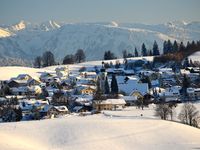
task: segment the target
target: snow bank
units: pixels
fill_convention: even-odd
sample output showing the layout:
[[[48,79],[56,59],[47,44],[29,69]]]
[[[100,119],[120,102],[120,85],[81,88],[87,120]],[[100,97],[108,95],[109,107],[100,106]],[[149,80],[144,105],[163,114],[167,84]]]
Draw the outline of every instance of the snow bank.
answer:
[[[194,61],[200,61],[200,51],[199,51],[195,53],[190,56],[189,59],[192,59]]]
[[[50,70],[44,69],[40,69],[25,67],[19,67],[13,66],[15,67],[0,67],[0,80],[8,80],[13,77],[17,77],[20,74],[28,74],[32,77],[37,79],[41,74],[43,72],[51,72]]]
[[[200,147],[200,130],[192,127],[177,123],[173,122],[159,120],[153,119],[137,119],[119,118],[105,117],[101,115],[95,115],[91,116],[81,117],[74,116],[60,119],[56,119],[40,121],[36,121],[12,123],[6,123],[0,124],[0,141],[1,149],[6,150],[18,149],[23,150],[31,149],[54,150],[65,150],[63,149],[72,150],[78,149],[85,150],[92,150],[113,149],[118,150],[127,149],[138,149],[142,150],[151,149],[162,149],[166,150],[171,149],[194,149]]]

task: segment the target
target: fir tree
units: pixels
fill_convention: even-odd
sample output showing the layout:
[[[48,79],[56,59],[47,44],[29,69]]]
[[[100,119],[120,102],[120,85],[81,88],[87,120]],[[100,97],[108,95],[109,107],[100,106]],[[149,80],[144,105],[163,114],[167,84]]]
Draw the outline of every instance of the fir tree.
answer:
[[[115,54],[114,56],[114,52],[113,54],[109,49],[109,51],[105,51],[104,56],[104,60],[109,60],[116,59]]]
[[[112,75],[111,88],[111,93],[114,94],[118,94],[118,86],[117,81],[115,75]]]
[[[167,42],[168,41],[164,41],[163,46],[163,54],[167,54],[168,53]]]
[[[178,50],[178,44],[176,40],[175,40],[173,44],[173,52],[177,52]]]
[[[149,56],[153,56],[152,50],[149,51]]]
[[[145,44],[143,42],[142,47],[142,56],[147,56],[147,50]]]
[[[153,56],[155,56],[160,55],[159,48],[158,50],[158,45],[156,41],[154,41],[153,48]]]
[[[105,85],[105,94],[110,94],[110,88],[109,87],[108,78],[106,76]]]
[[[123,57],[124,59],[128,57],[127,51],[125,50],[122,51]]]
[[[179,47],[179,51],[184,51],[185,49],[185,44],[184,46],[183,42],[181,42]]]
[[[138,53],[136,46],[135,48],[135,57],[138,57],[139,56]]]
[[[173,48],[172,44],[170,40],[169,41],[168,39],[167,44],[168,53],[172,53],[173,49]]]
[[[185,58],[183,65],[184,68],[186,68],[190,66],[189,59],[187,58],[189,57]]]
[[[185,75],[187,74],[184,74],[182,84],[182,89],[181,90],[184,96],[188,95],[187,94],[187,92],[186,92],[188,87],[190,87],[190,83],[189,78]]]

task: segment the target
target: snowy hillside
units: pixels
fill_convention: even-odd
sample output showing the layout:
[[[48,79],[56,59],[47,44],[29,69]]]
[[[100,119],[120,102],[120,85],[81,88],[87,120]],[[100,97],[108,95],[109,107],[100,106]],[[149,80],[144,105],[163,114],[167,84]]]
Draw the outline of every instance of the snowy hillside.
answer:
[[[199,51],[195,53],[190,56],[189,59],[192,59],[194,61],[200,61],[200,51]]]
[[[32,77],[38,79],[42,72],[54,72],[52,71],[43,69],[39,69],[26,67],[18,67],[12,66],[14,67],[0,67],[0,72],[1,72],[0,76],[0,80],[9,80],[11,78],[16,77],[20,74],[28,74]]]
[[[37,121],[10,123],[5,123],[0,125],[0,145],[2,150],[17,150],[15,149],[24,150],[34,150],[38,149],[47,150],[99,150],[105,149],[106,150],[110,149],[121,150],[138,149],[142,150],[151,149],[159,150],[160,149],[165,150],[172,149],[181,150],[196,149],[200,147],[200,130],[195,128],[174,122],[151,119],[140,117],[134,119],[130,117],[107,117],[103,115],[94,115],[92,116],[81,117],[75,116],[70,116],[65,118]],[[133,112],[130,110],[129,114]]]
[[[136,47],[140,50],[141,45],[144,41],[148,49],[152,47],[154,40],[156,40],[161,48],[164,40],[172,40],[183,41],[200,40],[200,23],[198,22],[184,23],[186,22],[172,22],[164,24],[156,25],[132,24],[122,24],[114,22],[108,23],[58,23],[54,21],[47,21],[39,24],[22,21],[20,23],[13,25],[0,25],[0,57],[10,57],[28,59],[32,59],[36,56],[41,55],[45,51],[49,50],[53,52],[57,59],[61,60],[67,54],[75,53],[76,50],[80,48],[85,50],[87,56],[87,60],[91,60],[102,59],[105,50],[109,50],[113,51],[117,56],[121,56],[124,49],[128,50],[129,52],[133,52],[135,47]]]

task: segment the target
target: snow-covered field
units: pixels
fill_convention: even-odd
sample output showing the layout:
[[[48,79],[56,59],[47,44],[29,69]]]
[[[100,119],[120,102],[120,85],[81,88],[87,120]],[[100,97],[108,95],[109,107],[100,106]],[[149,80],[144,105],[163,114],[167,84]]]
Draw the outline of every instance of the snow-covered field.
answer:
[[[13,77],[17,77],[20,74],[28,74],[32,77],[34,78],[38,78],[42,72],[51,72],[50,70],[42,69],[38,69],[26,67],[20,67],[12,66],[14,67],[10,66],[12,67],[0,67],[0,80],[8,80]]]
[[[51,66],[49,67],[39,69],[27,67],[20,67],[14,66],[4,67],[0,67],[0,80],[8,80],[13,77],[17,77],[20,74],[28,74],[32,77],[34,78],[38,78],[41,74],[41,73],[46,72],[55,73],[55,69],[58,67],[68,66],[70,71],[75,72],[80,71],[78,70],[82,67],[91,68],[94,70],[94,66],[101,66],[103,61],[106,63],[108,63],[113,62],[111,63],[115,64],[116,60],[108,60],[106,61],[104,60],[100,61],[90,61],[78,64],[68,65]],[[153,59],[153,57],[151,56],[147,57],[140,57],[130,58],[128,59],[135,60],[142,59],[144,58],[149,61],[152,61]],[[117,59],[117,61],[119,61],[121,63],[125,60],[121,59]]]
[[[200,51],[199,51],[195,53],[190,56],[189,59],[192,59],[194,61],[200,61]]]
[[[4,123],[0,124],[0,146],[2,150],[72,150],[101,150],[103,149],[108,150],[113,149],[118,150],[145,149],[152,149],[156,150],[165,149],[183,150],[194,149],[200,149],[200,130],[192,127],[177,123],[168,121],[164,121],[156,119],[151,119],[140,117],[135,118],[117,117],[108,117],[102,114],[83,117],[74,116],[49,120],[35,121],[12,123]]]

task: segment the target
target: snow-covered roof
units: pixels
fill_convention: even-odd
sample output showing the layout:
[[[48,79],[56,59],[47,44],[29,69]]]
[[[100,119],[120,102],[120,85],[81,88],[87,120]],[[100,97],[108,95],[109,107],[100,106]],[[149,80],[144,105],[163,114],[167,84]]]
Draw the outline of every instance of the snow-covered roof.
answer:
[[[180,72],[182,74],[190,74],[190,71],[189,70],[181,69]]]
[[[31,76],[27,74],[20,74],[17,76],[17,80],[18,78],[19,80],[25,78],[26,76],[30,78],[31,78]]]
[[[54,106],[54,108],[61,112],[67,112],[68,110],[69,109],[65,106]]]
[[[72,109],[76,112],[77,112],[84,107],[82,106],[76,106]]]
[[[137,78],[135,77],[128,77],[129,79],[125,84],[124,81],[124,76],[117,76],[117,80],[118,86],[120,91],[124,91],[127,95],[131,95],[129,94],[134,91],[138,91],[143,94],[149,93],[148,92],[148,84],[146,83],[139,83]]]
[[[0,97],[0,101],[5,101],[8,100],[4,97]]]
[[[120,97],[122,98],[126,101],[128,102],[129,101],[136,101],[137,100],[137,96],[122,96],[124,97]]]
[[[102,101],[101,104],[106,104],[119,105],[125,105],[126,103],[124,99],[109,99]]]
[[[162,72],[173,72],[172,68],[159,68],[159,71]]]
[[[200,88],[187,88],[187,93],[191,93],[200,92]]]
[[[138,72],[141,72],[139,73],[146,75],[144,76],[149,76],[153,74],[154,73],[156,72],[149,70],[142,70]]]
[[[79,102],[86,102],[91,101],[91,98],[87,98],[79,97],[74,101]]]

